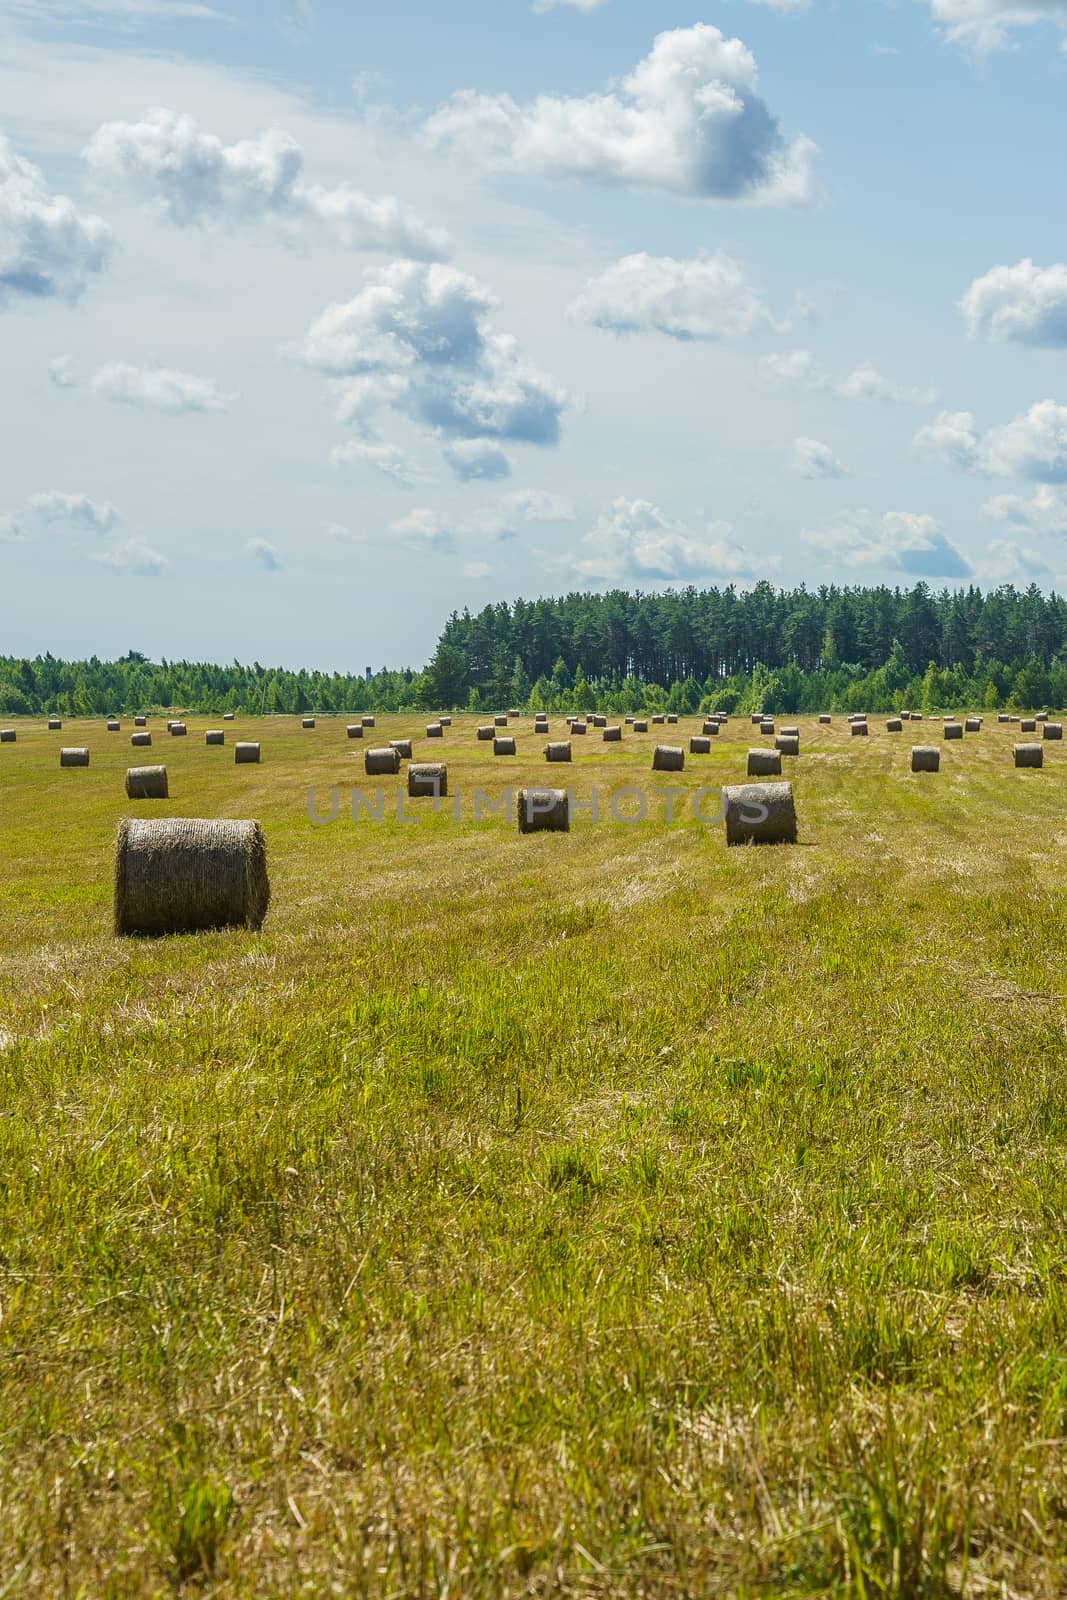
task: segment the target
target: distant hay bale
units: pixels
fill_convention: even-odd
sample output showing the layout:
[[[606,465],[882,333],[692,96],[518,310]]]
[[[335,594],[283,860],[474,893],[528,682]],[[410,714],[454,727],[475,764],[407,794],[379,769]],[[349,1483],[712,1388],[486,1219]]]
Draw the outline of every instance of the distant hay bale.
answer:
[[[443,728],[451,727],[452,723],[452,719],[451,716],[446,716],[442,715],[438,720]]]
[[[604,742],[620,742],[622,739],[622,727],[618,725],[605,726],[602,731],[602,737]]]
[[[607,719],[605,715],[594,714],[592,721],[592,725],[598,729],[604,729],[607,725]]]
[[[225,730],[214,729],[205,731],[205,744],[209,746],[221,746],[225,744]]]
[[[410,798],[427,797],[439,798],[448,794],[447,779],[447,766],[443,763],[420,763],[410,765],[408,769],[408,794]]]
[[[134,724],[135,728],[143,728],[147,726],[147,719],[144,715],[139,715],[134,717]]]
[[[1037,730],[1037,722],[1036,718],[1028,719],[1023,718],[1020,724],[1020,731],[1023,733],[1035,733]]]
[[[507,712],[507,716],[512,719],[519,719],[522,715],[522,711],[517,708],[509,708]]]
[[[363,727],[362,723],[353,723],[346,726],[346,734],[349,739],[363,739]]]
[[[1014,763],[1016,768],[1024,768],[1043,767],[1043,744],[1039,742],[1031,743],[1016,743],[1014,747]]]
[[[50,718],[47,723],[47,727],[48,731],[58,731],[62,729],[62,721],[55,718]]]
[[[0,743],[12,743],[16,742],[16,730],[13,728],[4,728],[0,730]]]
[[[1001,724],[1008,724],[1010,721],[1010,717],[1008,713],[998,713],[997,722]]]
[[[764,719],[759,726],[760,734],[766,736],[773,736],[775,732],[775,722],[771,719]]]
[[[494,726],[499,727],[506,727],[508,724],[508,719],[506,714],[494,716]]]
[[[260,742],[236,742],[234,746],[235,758],[235,764],[259,764],[261,755]]]
[[[727,845],[795,844],[797,839],[797,822],[792,786],[788,783],[752,784],[723,787],[722,794]],[[770,756],[770,752],[762,750],[755,753],[765,757]]]
[[[306,717],[302,719],[301,725],[302,729],[314,729],[316,725],[316,719],[313,717]]]
[[[829,724],[832,722],[832,718],[830,714],[819,714],[818,720],[820,724]]]
[[[516,742],[513,736],[494,737],[493,746],[493,752],[494,756],[516,755]]]
[[[540,788],[521,788],[518,793],[518,829],[521,835],[537,831],[570,831],[570,808],[567,790]]]
[[[911,757],[911,771],[916,772],[926,771],[935,772],[939,771],[940,759],[940,751],[937,746],[912,746]]]
[[[909,711],[901,711],[899,715],[901,722],[910,721],[911,714]]]
[[[108,719],[106,723],[106,729],[110,732],[120,731],[121,725],[119,721],[114,719]]]
[[[981,731],[982,723],[981,719],[976,717],[965,718],[964,726],[966,733],[976,733]]]
[[[115,850],[114,879],[114,927],[117,935],[162,935],[232,927],[259,928],[266,914],[270,896],[264,836],[258,822],[197,819],[142,820],[124,819],[119,825]]]
[[[775,748],[782,756],[798,757],[800,753],[800,742],[799,735],[788,735],[783,732],[778,735],[775,740]]]
[[[647,733],[648,729],[648,720],[643,718],[641,719],[632,719],[633,729],[635,733]]]
[[[866,737],[870,734],[867,722],[864,720],[851,723],[851,736]]]
[[[1020,717],[1015,715],[1009,716],[1009,722],[1014,725],[1020,723]]]
[[[943,727],[943,739],[950,740],[962,739],[964,735],[964,730],[963,725],[957,722],[946,722]]]
[[[709,737],[717,736],[718,734],[720,725],[717,719],[713,718],[705,718],[702,725],[702,735]]]
[[[788,737],[800,737],[800,730],[799,726],[793,725],[782,725],[779,729],[779,734]]]
[[[711,737],[706,735],[696,736],[690,736],[689,747],[689,754],[710,754],[711,748]]]
[[[668,725],[676,725],[678,722],[678,714],[667,714],[666,720]]]
[[[493,725],[484,725],[478,727],[476,733],[477,740],[482,741],[488,741],[493,739],[495,734],[495,729]]]
[[[546,762],[572,762],[572,748],[569,741],[558,741],[547,744],[544,751]]]
[[[187,736],[187,728],[185,722],[176,721],[169,724],[169,730],[171,735],[177,737]]]
[[[782,771],[781,760],[781,753],[776,750],[770,750],[762,748],[750,748],[748,752],[747,767],[747,776],[752,777],[780,776]]]
[[[372,715],[364,715],[362,721],[364,728],[375,728],[375,717]]]
[[[150,747],[152,744],[152,736],[150,732],[136,732],[131,737],[131,747]]]
[[[444,734],[444,729],[440,722],[432,722],[426,725],[426,738],[443,738]]]
[[[627,715],[624,719],[624,723],[631,726],[635,723],[635,718],[631,715]]]
[[[396,750],[402,760],[411,760],[413,755],[413,747],[411,739],[398,739],[389,741],[391,747]]]
[[[229,722],[235,721],[235,712],[223,713],[223,720]]]
[[[1063,736],[1063,724],[1059,722],[1046,721],[1042,726],[1043,738],[1050,740],[1062,740]]]
[[[1046,711],[1042,711],[1035,714],[1035,720],[1039,722],[1046,722],[1050,714]]]
[[[750,721],[752,726],[757,726],[764,720],[762,712],[751,713]]]
[[[653,725],[665,725],[665,714],[654,714],[651,719]]]
[[[89,750],[84,747],[65,747],[60,749],[60,767],[87,767],[90,761]]]
[[[390,775],[396,775],[400,770],[401,759],[399,751],[392,745],[387,747],[368,748],[365,752],[364,762],[366,776]]]
[[[910,720],[914,722],[920,722],[924,720],[924,714],[912,711]]]
[[[571,726],[571,731],[573,735],[585,736],[587,732],[587,723],[583,721],[575,721]]]
[[[684,769],[685,761],[685,753],[681,747],[662,745],[657,745],[653,751],[652,771],[680,771]]]
[[[902,732],[903,728],[903,717],[887,718],[886,727],[887,732],[893,733]]]
[[[154,766],[131,767],[127,769],[125,784],[127,798],[167,799],[169,795],[167,767],[160,765]]]

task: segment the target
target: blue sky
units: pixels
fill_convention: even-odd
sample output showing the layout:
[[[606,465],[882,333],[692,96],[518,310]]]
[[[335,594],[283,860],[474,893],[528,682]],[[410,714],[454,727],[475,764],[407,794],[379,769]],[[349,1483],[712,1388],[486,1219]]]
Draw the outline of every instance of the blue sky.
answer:
[[[733,0],[689,6],[623,0],[343,6],[319,0],[0,0],[0,582],[4,651],[108,654],[123,650],[340,668],[423,663],[451,609],[582,587],[849,582],[1064,586],[1067,562],[1067,241],[1063,229],[1067,127],[1067,0]]]

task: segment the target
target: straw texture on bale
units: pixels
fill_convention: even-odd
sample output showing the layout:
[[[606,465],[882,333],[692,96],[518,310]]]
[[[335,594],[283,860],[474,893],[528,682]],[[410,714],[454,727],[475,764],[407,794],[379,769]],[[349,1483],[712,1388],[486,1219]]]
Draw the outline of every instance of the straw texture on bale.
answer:
[[[400,770],[401,757],[399,751],[392,745],[388,747],[368,748],[364,756],[365,772],[368,776],[389,775],[396,775]]]
[[[976,733],[981,731],[981,718],[966,718],[964,725],[966,732],[971,733]]]
[[[119,721],[113,719],[109,719],[106,724],[106,728],[108,732],[116,731],[120,731],[121,725]]]
[[[604,742],[619,742],[622,738],[622,729],[620,725],[604,726],[602,737]]]
[[[935,772],[939,771],[940,759],[940,749],[933,746],[913,746],[911,753],[911,768],[912,772],[930,771]]]
[[[886,730],[892,733],[903,731],[903,718],[889,718],[886,723]]]
[[[869,732],[867,721],[858,721],[851,724],[851,736],[867,737]]]
[[[769,736],[773,736],[775,732],[775,724],[773,720],[769,719],[765,719],[760,722],[759,730],[762,735]]]
[[[1050,740],[1062,740],[1063,736],[1063,724],[1059,722],[1045,722],[1043,725],[1043,738]]]
[[[653,755],[652,770],[663,771],[680,771],[684,769],[685,759],[684,750],[680,747],[664,745],[656,745]]]
[[[607,725],[607,717],[598,714],[593,717],[592,722],[593,726],[598,729],[604,729]]]
[[[943,727],[943,738],[947,740],[963,739],[964,731],[963,725],[957,722],[946,722]]]
[[[1014,763],[1016,768],[1043,766],[1043,744],[1039,742],[1031,743],[1016,743],[1014,747]]]
[[[62,725],[61,719],[48,719],[47,726],[48,731],[61,731]]]
[[[397,751],[402,760],[411,760],[413,754],[412,741],[409,739],[390,740],[390,746]]]
[[[60,767],[87,767],[90,761],[89,750],[84,747],[65,747],[60,750]]]
[[[170,724],[170,732],[172,736],[184,736],[188,733],[185,723],[179,721]]]
[[[301,725],[302,729],[314,729],[316,725],[316,719],[313,717],[306,717],[302,719]]]
[[[567,790],[540,788],[523,788],[518,791],[518,831],[523,834],[539,831],[570,831],[570,808]]]
[[[493,742],[493,752],[495,756],[516,755],[516,742],[513,736],[495,738]]]
[[[689,750],[690,754],[710,754],[711,746],[711,740],[709,736],[705,735],[699,736],[691,736],[689,743]]]
[[[1020,731],[1024,733],[1035,733],[1037,730],[1037,721],[1035,717],[1031,719],[1022,719],[1020,725]]]
[[[790,725],[790,726],[783,725],[779,730],[780,735],[787,737],[800,737],[800,730],[799,726]]]
[[[443,763],[419,763],[408,766],[408,797],[439,797],[447,795],[447,766]]]
[[[783,733],[777,736],[775,742],[775,748],[781,755],[796,757],[800,755],[800,741],[798,735],[787,735]]]
[[[0,729],[0,743],[11,743],[16,742],[16,730],[13,728]]]
[[[587,732],[587,723],[576,721],[571,726],[571,730],[572,734],[584,736]]]
[[[432,723],[426,725],[426,738],[443,738],[444,731],[440,722]]]
[[[572,762],[572,747],[568,740],[548,743],[545,748],[545,759],[549,762]]]
[[[164,935],[228,927],[260,928],[270,902],[264,836],[258,822],[202,819],[122,820],[116,840],[114,879],[114,925],[116,934]]]
[[[224,730],[207,730],[205,733],[205,744],[209,746],[222,746],[225,742],[225,734]]]
[[[781,762],[781,753],[776,750],[769,750],[761,748],[753,748],[748,751],[747,770],[747,775],[751,777],[774,776],[780,776],[782,771]]]
[[[648,723],[647,719],[632,719],[632,724],[634,732],[643,733],[647,733],[648,729]]]
[[[235,758],[235,764],[258,764],[260,760],[260,744],[256,742],[246,742],[236,742],[234,746]]]
[[[127,769],[125,782],[126,794],[129,799],[144,798],[156,798],[167,799],[169,795],[167,767],[160,765],[156,766],[132,767]]]
[[[152,736],[149,731],[134,733],[131,737],[131,747],[150,747],[152,744]]]
[[[361,722],[347,725],[346,731],[348,739],[361,739],[363,736],[363,726]]]
[[[495,735],[495,729],[493,725],[486,725],[477,727],[476,736],[479,741],[488,741],[493,739]]]
[[[797,821],[792,786],[788,783],[725,786],[722,791],[727,845],[795,843],[797,838]],[[761,750],[760,755],[771,754]]]

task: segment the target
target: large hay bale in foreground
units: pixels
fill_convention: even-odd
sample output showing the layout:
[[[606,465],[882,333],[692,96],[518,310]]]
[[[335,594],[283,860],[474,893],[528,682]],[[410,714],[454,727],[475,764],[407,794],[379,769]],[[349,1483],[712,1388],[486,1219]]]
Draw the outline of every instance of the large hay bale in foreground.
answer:
[[[1016,768],[1030,768],[1043,766],[1043,744],[1038,742],[1030,743],[1016,743],[1014,747],[1014,763]]]
[[[259,929],[269,905],[269,887],[264,836],[258,822],[196,819],[143,820],[123,819],[116,840],[114,881],[114,925],[116,934],[164,935],[228,927]]]
[[[652,771],[680,771],[684,769],[685,759],[684,750],[680,747],[661,745],[657,745],[653,752]]]
[[[1063,736],[1063,727],[1062,723],[1049,721],[1044,723],[1042,728],[1043,738],[1050,740],[1062,740]]]
[[[205,744],[208,746],[223,746],[225,742],[225,730],[207,730],[205,733]]]
[[[548,743],[545,748],[545,759],[549,762],[572,762],[572,747],[568,740]]]
[[[478,727],[476,733],[477,740],[485,742],[492,740],[495,736],[495,729],[494,725],[484,725]]]
[[[236,742],[234,746],[235,758],[235,764],[259,764],[261,752],[260,742]]]
[[[913,746],[911,753],[911,770],[915,772],[926,771],[935,772],[939,771],[940,759],[940,751],[938,747],[930,746]]]
[[[493,738],[493,756],[512,756],[516,754],[516,742],[513,736]]]
[[[365,752],[364,762],[366,776],[396,775],[400,771],[401,755],[394,745],[386,747],[368,748]]]
[[[776,750],[769,750],[761,748],[752,748],[748,750],[747,775],[751,777],[774,776],[780,776],[782,771],[781,762],[781,753]]]
[[[710,754],[711,748],[711,737],[706,735],[696,736],[690,736],[689,747],[689,754]]]
[[[127,798],[167,799],[169,795],[167,768],[162,765],[152,766],[132,767],[127,769],[125,783]]]
[[[950,740],[962,739],[964,735],[964,730],[963,725],[957,722],[946,722],[943,727],[943,739]]]
[[[408,766],[408,794],[410,798],[427,797],[439,798],[448,794],[447,777],[447,766],[443,763],[419,763]]]
[[[65,747],[60,749],[60,767],[85,767],[89,766],[90,757],[88,748],[82,747]]]
[[[800,753],[800,744],[799,735],[788,735],[783,732],[778,735],[775,740],[775,748],[782,756],[798,757]]]
[[[346,726],[346,734],[349,739],[363,739],[363,727],[362,723],[353,723]]]
[[[150,747],[152,744],[152,733],[145,731],[132,734],[130,743],[132,747]]]
[[[15,728],[4,728],[0,730],[0,743],[15,743],[17,736]]]
[[[567,791],[547,788],[521,788],[517,798],[518,831],[522,834],[538,831],[570,831],[570,809]]]
[[[797,838],[797,823],[792,787],[789,783],[725,786],[722,791],[727,845],[795,843]],[[760,750],[759,754],[767,756],[772,753]]]

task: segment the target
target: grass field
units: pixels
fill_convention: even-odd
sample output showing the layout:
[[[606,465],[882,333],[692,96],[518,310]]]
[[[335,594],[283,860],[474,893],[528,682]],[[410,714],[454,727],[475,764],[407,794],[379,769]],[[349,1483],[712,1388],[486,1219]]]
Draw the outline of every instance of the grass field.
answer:
[[[530,719],[519,724],[517,758],[494,758],[460,717],[440,742],[422,738],[424,719],[383,718],[361,747],[334,720],[237,719],[222,750],[203,746],[203,717],[178,741],[153,717],[151,752],[96,724],[18,723],[18,744],[0,746],[0,1596],[810,1596],[1061,1596],[1067,1587],[1067,970],[1067,745],[1046,743],[1043,771],[1014,771],[1006,725],[945,745],[939,775],[909,773],[910,744],[941,741],[937,722],[861,740],[801,718],[797,847],[726,850],[723,831],[656,800],[640,825],[611,821],[610,790],[742,782],[753,730],[739,717],[677,778],[649,771],[655,742],[687,742],[697,718],[605,746],[591,730],[568,767],[546,766]],[[117,819],[127,815],[258,817],[267,836],[274,901],[263,929],[140,942],[111,937],[111,850]],[[461,809],[407,802],[421,822],[349,820],[364,745],[414,733],[416,758],[447,761]],[[601,791],[601,822],[582,811],[569,834],[522,836],[499,814],[476,822],[466,796],[532,780]],[[126,766],[166,761],[171,801],[126,802]],[[232,740],[261,738],[263,765],[234,767]],[[90,769],[59,771],[60,744],[90,745]],[[336,784],[342,813],[329,827],[309,821],[308,787],[324,814]]]

